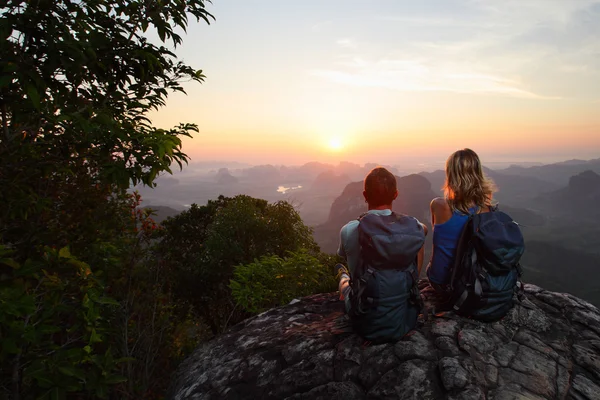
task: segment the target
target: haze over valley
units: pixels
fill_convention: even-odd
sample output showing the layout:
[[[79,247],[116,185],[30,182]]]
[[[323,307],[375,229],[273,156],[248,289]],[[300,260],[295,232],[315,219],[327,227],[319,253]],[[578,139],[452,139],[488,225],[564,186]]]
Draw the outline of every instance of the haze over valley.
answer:
[[[527,248],[523,262],[526,273],[525,280],[553,290],[569,292],[600,305],[600,286],[589,275],[596,276],[600,263],[600,212],[596,205],[600,203],[600,158],[545,164],[533,162],[509,165],[499,163],[492,168],[485,168],[486,174],[494,180],[499,189],[495,197],[501,209],[511,215],[521,226],[526,239]],[[157,188],[137,187],[144,200],[144,205],[155,209],[158,221],[186,209],[193,203],[201,205],[221,195],[231,197],[241,193],[273,202],[284,200],[294,205],[307,225],[312,226],[315,239],[324,252],[336,253],[340,229],[346,222],[359,216],[366,208],[362,194],[362,178],[378,164],[370,163],[361,165],[348,162],[333,164],[311,162],[299,166],[265,165],[252,166],[238,163],[213,162],[192,164],[181,173],[158,177]],[[428,171],[419,171],[418,165],[413,168],[387,165],[398,178],[399,197],[394,204],[395,211],[413,215],[430,226],[429,203],[433,197],[442,195],[441,188],[444,178],[444,171],[431,166]],[[426,249],[426,259],[430,259],[431,239],[429,234]]]

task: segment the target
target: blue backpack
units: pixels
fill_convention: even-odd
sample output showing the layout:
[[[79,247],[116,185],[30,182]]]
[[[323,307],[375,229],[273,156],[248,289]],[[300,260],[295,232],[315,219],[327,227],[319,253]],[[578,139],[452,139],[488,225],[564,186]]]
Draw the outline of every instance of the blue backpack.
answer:
[[[451,303],[455,312],[460,315],[487,322],[499,320],[513,307],[513,298],[516,292],[520,299],[522,292],[522,284],[520,278],[522,274],[522,269],[519,262],[525,250],[524,239],[518,224],[509,215],[490,207],[490,212],[470,215],[459,239],[450,285],[451,297]]]
[[[354,272],[350,282],[352,290],[349,313],[354,330],[365,339],[378,344],[399,339],[415,327],[422,303],[418,288],[417,256],[425,240],[424,229],[415,218],[395,213],[387,215],[367,213],[360,217],[358,229],[361,252],[361,261]]]

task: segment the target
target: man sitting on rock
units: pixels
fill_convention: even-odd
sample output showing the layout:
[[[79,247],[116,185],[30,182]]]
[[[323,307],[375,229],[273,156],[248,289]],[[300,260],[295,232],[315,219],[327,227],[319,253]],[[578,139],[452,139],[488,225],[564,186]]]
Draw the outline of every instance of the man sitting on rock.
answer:
[[[385,168],[379,167],[372,170],[365,178],[363,195],[368,205],[368,212],[348,223],[341,229],[338,254],[346,259],[348,269],[339,263],[336,268],[340,277],[339,289],[346,306],[346,311],[356,332],[368,341],[379,343],[397,340],[415,327],[422,305],[417,283],[423,259],[423,246],[427,229],[416,218],[392,212],[392,204],[398,195],[396,177]]]

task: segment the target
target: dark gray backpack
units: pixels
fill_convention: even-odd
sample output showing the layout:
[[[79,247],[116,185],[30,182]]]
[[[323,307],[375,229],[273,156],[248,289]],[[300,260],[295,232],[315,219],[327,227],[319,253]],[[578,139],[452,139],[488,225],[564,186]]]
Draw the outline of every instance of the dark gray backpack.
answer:
[[[462,232],[459,241],[450,285],[452,298],[453,308],[457,314],[487,322],[495,321],[503,317],[513,307],[513,298],[515,293],[520,296],[522,292],[522,284],[520,279],[522,272],[520,261],[525,249],[524,239],[518,224],[508,215],[494,208],[489,208],[491,212],[471,215]]]
[[[354,330],[364,338],[375,343],[397,340],[415,327],[421,307],[421,300],[417,285],[417,256],[425,240],[424,228],[415,218],[395,213],[387,215],[368,213],[360,217],[358,229],[361,249],[361,261],[351,277],[352,292],[350,314]]]

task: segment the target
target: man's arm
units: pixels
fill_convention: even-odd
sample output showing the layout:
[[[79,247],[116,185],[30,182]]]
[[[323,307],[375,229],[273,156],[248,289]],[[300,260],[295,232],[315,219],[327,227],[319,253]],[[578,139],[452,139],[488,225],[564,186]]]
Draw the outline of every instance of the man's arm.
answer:
[[[344,246],[344,228],[346,227],[342,227],[340,231],[339,238],[339,244],[337,252],[337,254],[345,260],[347,259],[347,255]]]
[[[418,273],[419,277],[422,267],[424,259],[424,244],[419,251],[417,257],[417,261]],[[427,236],[428,232],[428,229],[426,225],[422,223],[417,219],[417,221],[422,227],[424,231],[424,235]]]

